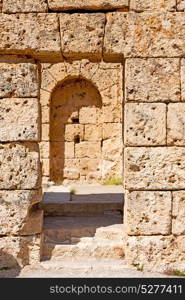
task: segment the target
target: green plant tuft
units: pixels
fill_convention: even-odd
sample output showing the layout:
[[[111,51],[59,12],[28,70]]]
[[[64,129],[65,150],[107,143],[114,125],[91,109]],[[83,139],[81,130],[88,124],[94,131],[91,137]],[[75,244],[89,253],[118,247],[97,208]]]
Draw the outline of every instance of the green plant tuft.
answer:
[[[105,180],[106,181],[102,184],[105,185],[110,186],[119,185],[123,185],[123,182],[122,178],[114,177],[110,177],[109,179]]]
[[[76,194],[76,189],[72,188],[71,187],[70,192],[73,196],[74,195]]]

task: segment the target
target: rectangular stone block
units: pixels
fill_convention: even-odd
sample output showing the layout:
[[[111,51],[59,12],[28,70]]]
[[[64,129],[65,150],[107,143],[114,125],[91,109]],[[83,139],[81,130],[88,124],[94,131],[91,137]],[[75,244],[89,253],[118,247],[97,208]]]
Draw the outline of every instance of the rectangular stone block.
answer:
[[[41,233],[41,228],[40,224],[41,220],[37,222],[31,222],[32,217],[29,212],[31,209],[32,205],[36,204],[42,200],[42,195],[41,190],[30,191],[26,190],[17,191],[5,191],[1,190],[0,193],[0,225],[1,223],[0,231],[0,235],[32,235],[36,233]],[[39,219],[43,219],[41,216]],[[39,220],[37,216],[37,221]],[[32,226],[28,226],[28,224],[31,225]]]
[[[50,174],[50,160],[48,159],[42,159],[42,175],[47,176],[51,175]]]
[[[31,55],[37,58],[41,59],[45,57],[50,56],[50,61],[54,58],[61,58],[60,41],[59,31],[58,16],[55,14],[39,13],[37,14],[31,13],[29,14],[2,14],[0,21],[0,31],[4,33],[0,35],[0,53],[6,54],[22,54]]]
[[[177,10],[180,11],[184,11],[185,9],[185,0],[177,0]]]
[[[180,70],[180,63],[179,59],[167,58],[153,58],[147,59],[136,58],[132,59],[126,59],[126,68],[125,72],[126,76],[126,80],[125,85],[126,87],[125,91],[126,95],[126,101],[151,102],[175,102],[180,101],[180,78],[179,74]]]
[[[42,106],[42,124],[46,124],[50,123],[50,107],[48,106]]]
[[[14,13],[27,12],[25,13],[34,12],[47,12],[47,0],[33,0],[35,1],[27,0],[3,0],[3,12],[6,13]]]
[[[145,270],[160,272],[178,270],[185,271],[185,236],[181,236],[177,237],[173,236],[165,236],[159,235],[161,236],[146,236],[132,237],[128,237],[125,252],[125,258],[128,263],[141,268]]]
[[[104,33],[105,19],[105,15],[100,13],[86,14],[82,14],[76,13],[78,14],[60,14],[60,28],[61,34],[62,52],[65,57],[78,58],[88,58],[90,57],[95,60],[101,58],[102,54],[103,41]]]
[[[9,190],[14,189],[14,190],[27,189],[36,189],[40,187],[41,175],[40,170],[39,149],[38,144],[34,143],[30,143],[10,143],[0,144],[0,164],[1,168],[0,177],[0,189],[5,189]]]
[[[122,8],[128,7],[128,0],[106,0],[108,1],[100,0],[54,0],[48,0],[49,9],[56,11],[59,10],[59,11],[64,10],[80,10],[78,9],[87,10],[101,10],[105,9],[105,10],[109,9]]]
[[[65,141],[71,142],[74,141],[75,137],[79,137],[80,140],[83,140],[84,136],[84,125],[80,124],[66,124],[65,127]]]
[[[113,161],[120,161],[121,163],[120,158],[122,157],[123,149],[123,143],[121,137],[120,137],[116,139],[108,139],[103,141],[102,154],[103,159]]]
[[[185,101],[185,59],[181,59],[181,67],[180,71],[181,81],[181,100],[184,101]]]
[[[42,141],[44,142],[39,143],[39,146],[41,159],[45,158],[49,158],[50,156],[50,143],[48,142]]]
[[[100,115],[101,119],[101,122],[106,123],[121,123],[122,121],[122,108],[121,104],[116,104],[118,105],[103,106],[102,111],[102,115]]]
[[[75,154],[75,143],[73,142],[65,142],[64,149],[65,147],[65,150],[64,157],[70,159],[70,158],[74,158]]]
[[[125,148],[125,188],[129,190],[172,190],[185,189],[185,149],[181,147],[135,147]]]
[[[99,109],[95,107],[83,107],[80,109],[79,116],[79,120],[81,124],[96,124],[98,122],[100,114],[100,109]]]
[[[100,158],[101,156],[101,142],[87,142],[86,141],[79,143],[75,144],[75,157],[78,158]]]
[[[42,233],[43,228],[44,212],[42,209],[37,209],[39,210],[33,211],[31,212],[26,223],[25,224],[20,233],[20,235],[28,236],[30,235]]]
[[[35,236],[15,237],[9,236],[0,238],[0,267],[17,268],[24,267],[25,265],[38,263],[40,261],[40,257],[41,239],[40,235],[33,235]]]
[[[122,58],[123,56],[128,57],[183,57],[185,52],[185,44],[184,37],[185,31],[184,16],[185,16],[184,12],[162,12],[151,12],[137,13],[131,12],[127,13],[117,12],[107,14],[107,22],[105,30],[104,51],[104,56],[106,60]]]
[[[172,103],[168,105],[167,118],[167,144],[170,145],[184,146],[185,144],[185,103]]]
[[[44,141],[49,141],[50,139],[50,124],[42,124],[41,137],[42,137],[41,140]]]
[[[38,99],[34,98],[28,98],[30,99],[22,98],[11,98],[7,99],[0,99],[0,141],[4,142],[9,141],[38,141],[40,137],[39,126],[39,106]]]
[[[164,11],[172,11],[176,10],[176,0],[154,0],[131,0],[130,3],[130,9],[133,10],[140,12],[145,11],[163,10]]]
[[[101,141],[103,136],[102,131],[102,126],[100,125],[91,124],[87,124],[86,126],[85,124],[85,129],[84,140],[89,141]]]
[[[15,56],[0,56],[0,71],[1,75],[0,80],[0,98],[17,97],[38,97],[38,86],[39,82],[37,65],[31,60],[27,60],[27,63],[23,62],[23,60]]]
[[[126,229],[128,235],[154,235],[158,234],[165,235],[169,235],[171,232],[171,213],[172,201],[171,192],[145,191],[135,191],[131,192],[127,191],[125,197],[125,217],[124,217]]]
[[[64,178],[66,178],[70,180],[74,180],[79,179],[80,175],[80,171],[79,167],[80,165],[80,160],[78,159],[65,159],[64,168]]]
[[[95,172],[99,172],[101,169],[101,161],[98,159],[93,159],[84,158],[80,159],[80,174],[83,175],[87,176],[90,173]]]
[[[173,192],[173,201],[172,220],[172,233],[176,235],[184,235],[185,233],[185,191],[175,191],[177,192]]]
[[[124,129],[125,145],[134,146],[139,146],[166,145],[166,104],[160,103],[127,103],[125,106],[125,124]]]
[[[122,137],[122,124],[120,123],[107,123],[103,124],[103,139],[109,139],[113,138]]]

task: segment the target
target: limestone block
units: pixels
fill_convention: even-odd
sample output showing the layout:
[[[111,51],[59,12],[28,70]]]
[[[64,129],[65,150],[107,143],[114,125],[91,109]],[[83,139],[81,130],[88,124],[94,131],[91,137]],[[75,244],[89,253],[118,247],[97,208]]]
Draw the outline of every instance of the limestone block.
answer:
[[[177,192],[173,192],[173,202],[172,219],[172,233],[176,235],[185,234],[185,191],[175,191]]]
[[[123,8],[128,7],[128,0],[106,0],[108,1],[100,0],[95,0],[97,1],[91,0],[49,0],[48,3],[50,9],[55,11],[60,10],[58,11],[65,10],[73,10],[77,9],[77,10],[81,9],[88,10],[101,10],[105,9],[105,10],[113,8]]]
[[[80,143],[75,144],[75,157],[78,158],[100,158],[101,154],[101,142],[89,142],[85,141]]]
[[[133,10],[141,12],[142,11],[146,11],[151,10],[149,11],[159,10],[170,11],[174,11],[176,7],[176,0],[154,0],[156,1],[150,0],[131,0],[130,3],[130,9]]]
[[[24,99],[16,98],[0,99],[0,141],[27,141],[25,140],[32,141],[36,141],[40,138],[39,125],[39,109],[38,100],[35,98]]]
[[[100,114],[100,109],[99,109],[95,107],[83,107],[80,109],[79,116],[79,120],[81,124],[96,124],[98,121]]]
[[[37,263],[40,261],[40,255],[41,239],[40,235],[34,235],[36,236],[15,237],[9,236],[0,238],[0,263],[1,267],[15,268],[16,267],[24,267],[25,265]]]
[[[118,137],[122,137],[122,124],[120,123],[104,123],[103,126],[103,139],[113,139]]]
[[[121,105],[115,105],[117,106],[111,105],[109,106],[103,106],[102,111],[102,122],[105,123],[121,123],[122,119],[122,109]]]
[[[80,163],[79,159],[65,159],[64,169],[64,173],[63,174],[64,178],[70,179],[72,180],[79,179],[80,175],[79,164]]]
[[[48,142],[43,141],[39,143],[39,146],[41,159],[45,158],[49,158],[50,156],[50,143]]]
[[[184,11],[185,9],[185,1],[183,0],[177,0],[177,10],[180,11]]]
[[[0,221],[1,225],[0,230],[0,235],[7,235],[11,234],[16,235],[20,235],[25,233],[25,226],[29,223],[30,225],[30,215],[29,211],[33,205],[41,201],[42,199],[42,195],[40,190],[30,191],[26,190],[20,191],[5,191],[1,190],[0,193]],[[40,226],[37,222],[34,226],[30,226],[29,233],[27,231],[25,235],[32,235],[36,233],[40,233]]]
[[[48,106],[49,106],[50,102],[51,93],[47,91],[40,89],[40,101],[41,107]]]
[[[3,0],[3,12],[6,13],[13,13],[28,12],[26,13],[33,12],[47,12],[47,0],[33,0],[35,1],[27,0]]]
[[[128,235],[153,235],[157,234],[168,235],[171,233],[171,209],[172,205],[171,196],[171,192],[134,191],[132,192],[127,191],[126,193],[125,206],[126,204],[125,211],[125,218],[126,230]]]
[[[94,59],[100,59],[102,55],[103,38],[104,34],[105,19],[105,15],[100,13],[86,14],[81,14],[60,14],[60,26],[62,47],[62,51],[63,55],[67,57],[78,58],[88,58],[90,57]]]
[[[29,14],[2,14],[0,21],[0,31],[4,33],[0,37],[0,53],[32,55],[40,59],[49,56],[51,61],[52,58],[61,58],[60,41],[59,31],[58,16],[55,14],[39,13],[37,14],[31,13]]]
[[[3,3],[1,2],[4,0],[0,0],[0,12],[2,12],[2,7]]]
[[[65,129],[65,140],[71,142],[69,141],[74,141],[75,137],[78,137],[79,135],[80,140],[83,140],[84,136],[84,126],[81,124],[66,124]]]
[[[133,59],[126,59],[126,89],[125,91],[126,95],[126,101],[156,102],[163,102],[168,101],[175,102],[180,101],[180,94],[179,59],[164,58],[156,58],[144,59],[137,58]]]
[[[102,177],[103,181],[107,181],[106,180],[114,177],[120,179],[123,177],[123,170],[122,161],[122,157],[119,158],[121,159],[114,161],[103,159],[102,160],[102,168],[101,173],[102,171]]]
[[[132,146],[140,146],[144,145],[148,146],[157,145],[166,145],[166,104],[160,103],[127,103],[125,106],[125,134],[124,132],[125,140],[125,144]]]
[[[50,109],[49,105],[47,106],[43,106],[42,109],[42,123],[45,124],[50,123]]]
[[[42,159],[42,175],[47,176],[51,175],[50,174],[50,160],[48,159]]]
[[[21,235],[25,235],[27,236],[35,234],[42,233],[43,227],[44,211],[40,209],[31,212],[29,216],[28,220],[24,227],[22,229],[20,233]]]
[[[167,144],[169,145],[173,145],[184,146],[185,144],[185,103],[172,103],[168,105],[167,118]]]
[[[64,153],[65,157],[65,158],[69,158],[70,160],[70,158],[74,158],[75,154],[74,149],[74,144],[75,146],[74,142],[65,142],[65,155]]]
[[[0,145],[0,164],[1,168],[0,177],[0,189],[12,189],[16,190],[23,189],[35,189],[40,187],[40,170],[39,153],[39,149],[38,144],[34,143],[7,143]]]
[[[102,139],[102,126],[100,125],[91,124],[87,124],[86,126],[85,124],[85,129],[84,140],[89,141],[101,141]]]
[[[107,22],[105,31],[104,50],[104,57],[108,60],[115,58],[115,59],[124,57],[183,57],[185,50],[184,33],[185,35],[184,12],[160,12],[151,12],[137,13],[131,12],[129,13],[115,12],[107,14]]]
[[[122,157],[123,150],[123,145],[121,137],[114,139],[108,139],[103,141],[102,153],[103,159],[105,159],[111,161],[120,161],[121,156]]]
[[[184,101],[185,101],[185,59],[181,59],[181,68],[180,72],[181,78],[181,100]]]
[[[48,124],[42,124],[42,131],[41,135],[42,137],[42,141],[49,141],[50,139],[50,125]]]
[[[81,158],[80,161],[80,174],[83,175],[87,176],[90,173],[95,173],[96,171],[96,175],[101,169],[101,161],[97,159],[91,159],[85,158]]]
[[[15,57],[14,61],[10,56],[2,56],[0,59],[0,71],[1,75],[0,80],[0,98],[7,97],[5,98],[12,97],[37,97],[38,93],[38,75],[37,68],[36,64],[32,63],[28,60],[28,63],[24,63],[20,61],[20,60]]]
[[[148,270],[152,271],[161,272],[172,270],[185,270],[185,236],[173,237],[175,236],[165,236],[159,235],[161,236],[150,236],[128,237],[125,252],[125,258],[127,262],[135,266],[138,266],[144,268],[144,270]]]
[[[185,162],[184,158],[185,154],[185,149],[181,147],[135,147],[125,148],[125,188],[131,190],[170,190],[185,189]]]

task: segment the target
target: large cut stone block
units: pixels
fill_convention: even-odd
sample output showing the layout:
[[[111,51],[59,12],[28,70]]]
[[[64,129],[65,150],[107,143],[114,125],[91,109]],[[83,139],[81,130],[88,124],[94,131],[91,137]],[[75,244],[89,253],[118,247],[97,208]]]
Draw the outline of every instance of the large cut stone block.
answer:
[[[125,250],[125,258],[127,262],[135,266],[141,267],[145,270],[160,272],[175,270],[185,270],[185,236],[173,237],[175,236],[141,236],[139,237],[128,237],[128,238]]]
[[[10,236],[6,237],[1,237],[0,240],[0,267],[17,268],[24,267],[25,265],[37,263],[40,261],[40,256],[41,240],[40,235],[34,235],[36,236],[14,237]]]
[[[100,158],[101,156],[101,142],[89,142],[85,141],[80,143],[75,144],[75,157],[78,158]]]
[[[105,10],[109,9],[118,8],[123,8],[128,7],[128,0],[106,0],[108,1],[100,0],[95,0],[97,1],[91,0],[48,0],[48,4],[50,9],[53,10],[57,11],[57,10],[61,11],[62,10],[77,10],[81,9],[88,10],[101,10],[105,9]]]
[[[166,104],[160,103],[156,104],[152,103],[127,103],[125,106],[125,131],[124,135],[125,139],[125,144],[132,146],[140,146],[147,145],[145,146],[160,145],[166,145]]]
[[[135,148],[130,147],[125,149],[125,188],[129,190],[170,190],[185,189],[185,149],[180,147],[139,147]]]
[[[85,129],[84,140],[89,141],[101,141],[102,139],[102,125],[88,124],[86,126],[85,124]]]
[[[164,58],[158,58],[144,59],[137,58],[133,59],[126,59],[126,71],[125,69],[126,78],[125,76],[126,82],[125,84],[126,88],[125,92],[126,94],[126,101],[157,102],[164,102],[168,101],[175,102],[180,101],[180,78],[179,74],[180,70],[180,63],[179,59]]]
[[[177,235],[184,234],[185,234],[185,191],[175,191],[177,192],[173,192],[173,201],[172,220],[172,233]]]
[[[171,192],[143,191],[135,191],[131,192],[127,191],[125,197],[126,195],[125,204],[125,221],[127,234],[132,235],[154,235],[158,234],[167,235],[171,233],[171,209],[172,205],[171,196]]]
[[[24,141],[28,140],[29,141],[38,141],[39,137],[39,108],[38,99],[34,98],[28,98],[30,99],[22,98],[11,98],[7,99],[0,99],[0,141]]]
[[[62,52],[64,56],[75,58],[87,58],[91,57],[93,59],[100,59],[102,55],[103,40],[104,34],[105,19],[105,15],[100,13],[94,14],[60,14],[60,25],[62,48]]]
[[[39,149],[38,144],[34,143],[7,143],[5,144],[0,144],[0,165],[1,169],[0,176],[0,189],[12,189],[16,190],[23,189],[36,189],[40,187],[40,176],[41,176],[40,172]]]
[[[0,56],[0,74],[1,72],[0,81],[0,98],[7,97],[5,98],[12,97],[38,97],[38,86],[39,82],[38,77],[37,65],[30,60],[26,63],[22,60],[16,57],[12,56]]]
[[[126,57],[182,57],[185,53],[185,39],[184,41],[185,27],[184,19],[185,15],[184,12],[166,12],[165,14],[162,12],[151,12],[137,13],[131,12],[129,13],[116,12],[107,14],[107,22],[105,30],[104,51],[104,57],[107,59]]]
[[[119,137],[123,136],[122,135],[122,124],[120,123],[104,123],[103,126],[103,139],[113,139]]]
[[[185,144],[185,103],[172,103],[168,105],[167,118],[167,144],[169,145],[173,145],[184,146]]]
[[[146,11],[151,10],[149,11],[159,10],[170,11],[174,11],[176,8],[176,0],[154,0],[131,0],[130,3],[130,9],[133,10],[141,12],[142,11]]]
[[[40,59],[44,57],[49,56],[51,61],[52,58],[61,57],[60,42],[59,29],[58,18],[56,14],[51,14],[43,13],[37,14],[32,13],[28,14],[2,14],[0,21],[0,53],[19,54],[23,54],[32,55]]]
[[[66,124],[65,129],[65,137],[64,135],[65,140],[70,142],[74,141],[75,137],[79,137],[80,140],[83,140],[84,136],[84,125],[80,124]]]
[[[6,13],[13,13],[28,12],[26,13],[33,12],[46,12],[47,10],[47,0],[33,0],[35,1],[29,0],[3,0],[3,12]]]

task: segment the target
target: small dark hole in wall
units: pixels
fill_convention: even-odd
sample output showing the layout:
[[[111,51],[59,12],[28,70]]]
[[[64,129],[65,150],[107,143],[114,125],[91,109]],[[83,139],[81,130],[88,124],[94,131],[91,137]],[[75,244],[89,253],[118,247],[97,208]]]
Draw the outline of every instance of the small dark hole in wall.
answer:
[[[72,118],[72,122],[75,124],[79,123],[79,118]]]
[[[78,135],[79,136],[75,136],[74,139],[74,143],[76,144],[80,143],[80,136]]]

